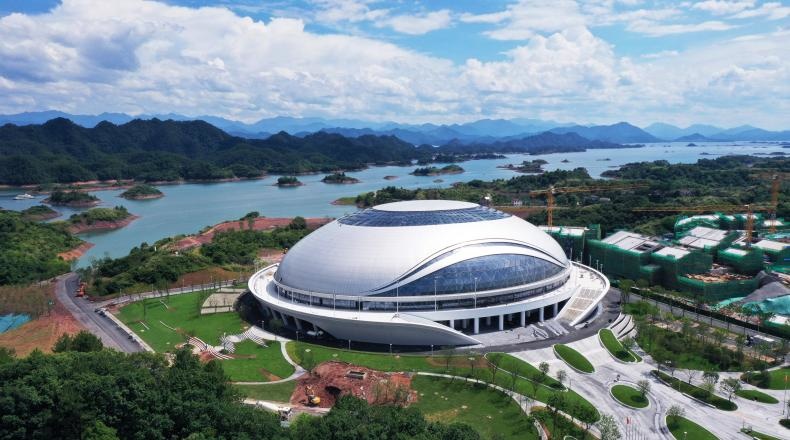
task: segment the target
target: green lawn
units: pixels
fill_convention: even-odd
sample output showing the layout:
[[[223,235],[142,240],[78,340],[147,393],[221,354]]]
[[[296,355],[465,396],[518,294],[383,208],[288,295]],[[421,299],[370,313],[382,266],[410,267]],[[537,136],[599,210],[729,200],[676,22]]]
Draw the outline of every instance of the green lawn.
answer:
[[[562,344],[555,344],[554,349],[559,357],[571,366],[585,373],[593,373],[595,370],[592,364],[580,353],[572,348]]]
[[[246,340],[235,345],[236,349],[234,355],[238,359],[222,360],[221,363],[226,374],[235,382],[266,382],[286,378],[294,372],[294,368],[283,358],[279,342],[268,342],[266,348],[252,341]]]
[[[589,432],[585,432],[581,426],[572,423],[569,419],[560,416],[556,418],[556,427],[550,411],[543,407],[534,407],[531,412],[535,417],[539,419],[544,427],[548,432],[551,439],[565,439],[567,435],[577,440],[597,440],[597,438],[592,436]]]
[[[738,408],[736,404],[714,394],[712,394],[696,386],[690,384],[675,377],[673,377],[663,372],[659,372],[653,369],[653,373],[659,377],[665,382],[669,384],[672,388],[706,402],[714,406],[718,409],[726,411],[733,411]]]
[[[338,360],[383,371],[420,371],[452,374],[459,376],[472,376],[488,382],[493,382],[508,389],[513,385],[512,376],[504,368],[494,378],[492,369],[487,367],[488,363],[482,356],[466,354],[449,357],[449,368],[447,368],[448,358],[437,352],[435,356],[406,355],[392,356],[386,353],[359,352],[327,347],[301,342],[290,341],[286,346],[290,357],[299,364],[303,363],[304,350],[309,348],[315,364],[330,360]],[[597,420],[599,415],[596,409],[585,399],[572,391],[563,394],[570,406],[568,412],[579,418]],[[517,378],[514,390],[542,402],[546,402],[555,391],[530,380]],[[535,367],[530,365],[529,367],[524,366],[524,370],[537,371]],[[548,385],[552,379],[548,378],[546,382]],[[471,369],[474,364],[474,375]]]
[[[762,433],[757,431],[751,430],[743,429],[740,431],[748,435],[753,438],[755,438],[761,440],[780,440],[782,439]]]
[[[117,317],[134,331],[157,352],[164,352],[173,351],[175,345],[185,342],[185,335],[190,333],[210,344],[218,345],[222,333],[233,334],[242,332],[244,328],[241,318],[234,312],[200,315],[199,308],[207,294],[198,292],[159,298],[152,298],[131,303],[121,308]]]
[[[636,362],[637,360],[620,342],[615,336],[611,329],[606,328],[599,331],[599,337],[602,343],[612,356],[624,362]]]
[[[646,397],[643,396],[639,390],[633,387],[625,385],[615,385],[610,389],[615,399],[629,406],[637,408],[643,408],[647,407],[649,403]]]
[[[293,380],[274,384],[254,385],[234,385],[234,388],[243,396],[259,400],[265,400],[288,403],[297,383],[297,381]]]
[[[671,423],[669,419],[667,421],[668,428],[674,437],[678,440],[718,440],[718,438],[704,428],[694,422],[683,417],[679,417]]]
[[[782,390],[786,386],[790,387],[790,367],[784,367],[776,370],[768,371],[768,378],[764,380],[759,372],[752,373],[751,378],[748,382],[753,385],[765,389]],[[741,376],[742,381],[747,378],[745,374]],[[787,385],[785,382],[785,375],[788,379]]]
[[[480,384],[471,384],[458,379],[454,380],[423,376],[414,376],[411,387],[419,393],[418,401],[410,406],[420,409],[428,420],[446,423],[461,422],[469,425],[479,432],[482,438],[519,439],[539,439],[536,428],[527,421],[526,417],[513,399],[500,392]]]
[[[500,364],[500,368],[508,372],[515,372],[520,376],[530,378],[534,381],[542,384],[557,390],[561,390],[565,388],[560,382],[550,375],[557,373],[550,371],[548,375],[544,376],[538,368],[524,361],[509,354],[505,353],[492,352],[486,355],[487,359],[492,362],[499,359]]]
[[[773,404],[780,403],[777,399],[767,394],[756,390],[747,389],[743,389],[735,393],[738,396],[745,399],[762,403]]]

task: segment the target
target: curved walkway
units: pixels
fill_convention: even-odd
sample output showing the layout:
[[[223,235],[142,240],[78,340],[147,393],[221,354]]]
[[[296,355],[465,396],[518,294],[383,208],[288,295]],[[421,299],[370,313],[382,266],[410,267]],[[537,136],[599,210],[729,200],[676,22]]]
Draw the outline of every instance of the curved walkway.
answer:
[[[282,355],[286,362],[294,367],[294,373],[285,378],[274,381],[264,382],[233,382],[233,384],[240,385],[268,385],[281,383],[296,380],[308,372],[303,368],[290,357],[287,351],[286,344],[291,340],[273,334],[256,326],[252,326],[259,337],[271,341],[279,342]]]
[[[754,429],[784,439],[788,433],[778,422],[782,415],[782,405],[762,404],[741,399],[735,400],[739,408],[734,411],[721,411],[696,401],[665,385],[650,373],[657,367],[648,354],[639,353],[644,362],[625,364],[616,362],[598,342],[596,336],[568,344],[587,357],[597,370],[591,374],[580,374],[567,367],[564,362],[556,358],[550,348],[517,352],[511,354],[534,365],[544,361],[549,363],[552,373],[564,368],[570,380],[568,386],[588,400],[602,412],[612,414],[620,426],[620,431],[637,437],[641,435],[646,438],[673,439],[664,422],[666,410],[673,405],[678,405],[685,409],[687,418],[696,422],[721,439],[739,438],[739,431],[743,425],[751,425]],[[610,397],[609,389],[619,376],[619,382],[634,383],[645,379],[650,381],[652,405],[648,409],[632,410],[620,404]],[[701,381],[701,372],[693,383]]]

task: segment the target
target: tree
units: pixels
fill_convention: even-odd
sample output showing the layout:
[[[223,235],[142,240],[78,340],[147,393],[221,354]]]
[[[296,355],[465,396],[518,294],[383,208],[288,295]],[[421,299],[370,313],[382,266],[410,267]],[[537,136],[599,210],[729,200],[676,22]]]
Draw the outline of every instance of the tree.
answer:
[[[647,380],[641,380],[637,382],[637,386],[643,398],[646,398],[646,396],[649,392],[651,388],[651,383]]]
[[[539,364],[539,370],[541,373],[541,381],[545,380],[545,379],[549,372],[550,368],[549,364],[544,361]]]
[[[688,369],[684,371],[686,375],[688,380],[687,381],[688,384],[691,384],[692,380],[695,378],[698,373],[698,371],[692,369]]]
[[[621,279],[619,283],[619,287],[621,294],[621,296],[623,307],[629,303],[630,298],[631,294],[631,290],[634,284],[633,280],[627,279]]]
[[[600,440],[617,440],[621,438],[621,433],[619,432],[619,428],[613,416],[608,414],[602,414],[599,420],[596,424],[599,430],[601,435]]]
[[[11,362],[16,358],[16,353],[14,349],[6,347],[0,346],[0,365]]]
[[[283,321],[277,318],[275,318],[269,321],[269,325],[270,329],[275,336],[275,340],[276,338],[278,333],[280,332],[284,325]]]
[[[668,426],[675,427],[679,423],[679,419],[685,415],[685,410],[681,407],[677,405],[671,405],[667,411],[666,416]]]
[[[727,395],[729,401],[731,401],[733,395],[740,391],[742,387],[740,380],[736,378],[724,378],[719,385],[720,389]]]
[[[556,376],[557,376],[557,380],[561,383],[559,384],[564,386],[564,383],[567,378],[567,373],[563,370],[558,370]]]
[[[712,394],[714,392],[716,385],[719,380],[719,373],[712,371],[705,371],[702,378],[703,380],[703,384],[702,388]]]
[[[109,427],[99,420],[95,420],[94,424],[85,429],[82,434],[81,440],[118,440],[119,438],[115,429]]]
[[[74,335],[64,334],[58,339],[53,347],[52,351],[57,353],[70,351],[81,352],[88,352],[99,351],[103,349],[103,345],[100,339],[88,331],[82,330]]]
[[[455,348],[452,346],[446,346],[442,348],[442,357],[444,361],[445,365],[445,371],[449,373],[450,367],[451,362],[455,354]]]
[[[502,354],[495,354],[494,356],[490,356],[486,357],[488,363],[491,370],[492,378],[491,382],[496,384],[496,376],[500,368],[502,360]]]

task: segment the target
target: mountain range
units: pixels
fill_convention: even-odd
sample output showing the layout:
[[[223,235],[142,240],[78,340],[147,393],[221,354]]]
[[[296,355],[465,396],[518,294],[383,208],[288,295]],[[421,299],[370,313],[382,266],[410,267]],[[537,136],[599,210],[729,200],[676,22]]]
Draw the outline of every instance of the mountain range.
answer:
[[[549,131],[560,134],[573,133],[590,140],[619,143],[645,143],[667,141],[696,142],[713,141],[790,141],[790,130],[780,131],[770,131],[747,125],[727,129],[711,125],[696,124],[683,128],[664,123],[654,123],[643,128],[624,122],[608,125],[583,125],[546,120],[522,118],[510,119],[485,119],[459,124],[404,124],[393,122],[376,122],[353,119],[329,119],[314,117],[299,118],[282,116],[262,119],[252,123],[247,123],[215,116],[187,116],[173,113],[165,114],[146,114],[133,116],[125,113],[104,113],[97,115],[70,114],[58,111],[43,111],[0,115],[0,125],[11,123],[17,125],[42,124],[54,118],[66,118],[83,127],[91,128],[103,121],[119,124],[127,123],[135,119],[155,119],[181,121],[202,120],[232,135],[250,139],[266,139],[274,133],[285,132],[302,137],[308,134],[321,131],[340,134],[346,137],[357,137],[366,135],[383,136],[395,136],[404,141],[417,145],[427,144],[436,146],[454,142],[479,144],[510,141]]]

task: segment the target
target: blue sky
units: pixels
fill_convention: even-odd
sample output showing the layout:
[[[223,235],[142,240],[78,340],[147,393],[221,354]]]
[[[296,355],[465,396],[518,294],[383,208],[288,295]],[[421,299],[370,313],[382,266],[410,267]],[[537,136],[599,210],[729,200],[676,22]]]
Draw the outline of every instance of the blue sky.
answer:
[[[453,122],[487,118],[525,117],[608,124],[625,119],[642,126],[658,120],[677,124],[706,123],[730,126],[746,123],[772,128],[790,128],[790,3],[753,0],[658,1],[629,0],[417,1],[330,0],[270,1],[236,0],[4,0],[0,2],[0,60],[0,113],[52,109],[83,113],[114,111],[133,113],[176,112],[191,115],[209,114],[250,121],[277,115],[339,117],[410,122]]]

